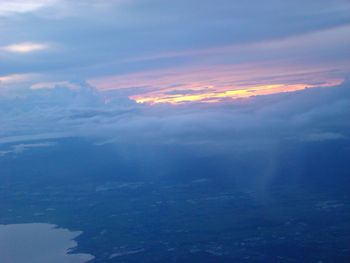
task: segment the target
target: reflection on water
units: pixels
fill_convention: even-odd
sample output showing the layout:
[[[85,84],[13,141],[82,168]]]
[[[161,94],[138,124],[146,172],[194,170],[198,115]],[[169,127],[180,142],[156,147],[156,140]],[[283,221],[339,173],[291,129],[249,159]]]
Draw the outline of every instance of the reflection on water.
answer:
[[[22,263],[27,262],[30,258],[30,262],[43,263],[83,263],[93,259],[94,257],[88,254],[69,254],[69,251],[77,246],[77,243],[73,240],[83,232],[76,231],[70,231],[66,229],[61,229],[54,225],[42,223],[32,223],[28,224],[22,224],[0,225],[0,262],[5,263]]]

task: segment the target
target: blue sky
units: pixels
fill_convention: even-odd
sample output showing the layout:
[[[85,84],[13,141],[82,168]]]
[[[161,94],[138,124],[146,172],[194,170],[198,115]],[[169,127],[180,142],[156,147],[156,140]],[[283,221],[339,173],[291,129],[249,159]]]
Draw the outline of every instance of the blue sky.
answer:
[[[291,131],[284,135],[289,138],[301,122],[297,114],[305,117],[305,132],[318,138],[344,138],[333,127],[321,128],[314,123],[315,112],[327,110],[332,116],[338,114],[346,115],[349,102],[347,79],[350,71],[350,2],[345,0],[325,1],[234,1],[230,0],[210,1],[179,0],[170,2],[153,0],[141,1],[132,0],[84,1],[49,0],[0,0],[0,93],[1,135],[3,141],[10,141],[16,138],[58,137],[76,135],[108,137],[112,142],[115,134],[139,135],[139,129],[150,135],[160,127],[169,138],[192,133],[179,124],[198,123],[214,134],[222,130],[242,129],[239,133],[251,129],[265,129],[270,121],[279,130]],[[316,92],[302,91],[306,88],[315,88]],[[219,124],[211,122],[212,118],[223,121]],[[226,124],[235,122],[240,128]],[[280,111],[285,112],[285,116],[279,116]]]

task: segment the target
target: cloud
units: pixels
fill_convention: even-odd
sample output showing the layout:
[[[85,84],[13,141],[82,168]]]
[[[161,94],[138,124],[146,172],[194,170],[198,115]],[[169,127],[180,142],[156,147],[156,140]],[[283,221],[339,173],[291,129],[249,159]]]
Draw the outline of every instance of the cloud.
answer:
[[[281,159],[295,158],[299,149],[322,145],[347,145],[350,137],[350,102],[349,83],[338,85],[350,72],[350,33],[350,2],[345,0],[295,1],[266,0],[240,1],[225,0],[215,3],[211,0],[200,1],[200,9],[197,0],[162,1],[158,0],[140,1],[26,1],[13,1],[19,5],[15,8],[0,0],[0,46],[9,49],[0,51],[1,84],[0,95],[0,142],[4,151],[15,151],[15,145],[37,144],[69,137],[87,138],[89,142],[101,145],[108,143],[118,154],[116,160],[130,159],[129,163],[140,170],[163,174],[172,173],[203,176],[200,171],[217,175],[226,168],[228,176],[247,175],[233,166],[246,165],[251,173],[262,177],[265,182],[273,175]],[[175,97],[182,99],[200,96],[199,103],[186,103],[178,105],[159,104],[152,106],[134,102],[141,99],[171,99]],[[238,99],[227,99],[235,93],[260,95],[266,91],[263,87],[274,87],[279,91],[293,90],[297,91]],[[216,103],[204,104],[200,102],[216,100]],[[51,42],[60,46],[53,51]],[[9,43],[23,44],[9,48]],[[149,159],[149,169],[142,169]],[[42,44],[54,52],[46,52]],[[8,153],[2,158],[12,158]],[[199,170],[191,173],[194,167]]]
[[[1,54],[0,66],[3,75],[30,73],[40,73],[48,78],[42,82],[76,78],[83,79],[96,79],[106,76],[130,74],[138,72],[168,68],[190,68],[194,65],[209,66],[217,65],[222,66],[253,62],[278,63],[283,60],[286,64],[298,61],[300,65],[307,64],[311,67],[318,67],[321,63],[343,71],[343,66],[349,59],[347,48],[349,44],[349,1],[332,1],[331,5],[326,1],[293,1],[293,3],[270,0],[266,2],[256,1],[248,2],[224,0],[217,4],[207,0],[201,2],[201,10],[196,1],[174,1],[169,4],[158,0],[150,0],[146,6],[143,2],[133,0],[119,1],[44,1],[36,1],[39,5],[32,6],[35,1],[17,1],[24,6],[28,2],[30,12],[16,13],[16,16],[1,17],[0,33],[2,36],[0,46],[5,46],[9,43],[23,43],[30,41],[41,43],[57,43],[61,48],[52,52],[35,52],[33,56],[13,56],[9,54]]]
[[[268,146],[268,142],[317,133],[338,133],[348,137],[341,120],[346,118],[349,104],[347,88],[342,86],[319,89],[315,87],[338,85],[349,73],[349,15],[350,5],[348,1],[294,1],[290,2],[274,0],[262,1],[238,1],[224,0],[217,4],[212,1],[204,0],[198,9],[198,1],[184,0],[165,2],[157,0],[143,1],[17,1],[0,1],[1,67],[0,114],[0,136],[2,141],[19,141],[51,134],[57,137],[70,135],[99,137],[103,140],[117,141],[192,144],[214,144],[226,148],[230,146],[251,148]],[[150,106],[136,104],[134,100],[157,97],[188,96],[204,96],[205,100],[220,97],[219,103],[210,105],[191,104],[174,107],[167,105]],[[292,93],[270,95],[240,100],[228,100],[220,95],[238,92],[257,94],[270,85],[276,85],[283,90],[293,87],[299,90],[307,86],[316,88]],[[53,52],[41,52],[53,46],[46,43],[56,43],[61,47]]]
[[[209,104],[157,105],[153,106],[138,104],[128,99],[126,94],[120,90],[100,91],[83,82],[63,81],[58,85],[53,85],[49,88],[22,90],[10,96],[0,96],[0,141],[2,158],[10,158],[12,154],[17,154],[48,142],[54,142],[64,138],[80,138],[99,147],[108,145],[108,149],[116,149],[113,152],[120,163],[134,164],[138,162],[137,168],[146,173],[181,176],[183,174],[191,178],[203,177],[202,173],[217,174],[218,168],[221,175],[225,174],[238,180],[249,180],[249,184],[256,184],[257,190],[265,198],[265,190],[278,171],[279,166],[287,156],[291,163],[293,169],[300,166],[295,165],[305,152],[305,148],[324,143],[348,145],[350,136],[350,84],[346,83],[337,86],[309,89],[288,93],[282,93],[238,100],[223,101],[219,103]],[[71,83],[81,87],[71,89]]]
[[[25,141],[36,140],[42,136],[42,138],[54,138],[72,136],[80,134],[79,129],[83,130],[90,125],[97,126],[93,123],[101,117],[108,119],[115,115],[121,114],[121,116],[133,105],[131,101],[118,99],[107,98],[92,87],[83,82],[71,81],[64,81],[57,83],[39,83],[37,87],[31,89],[27,88],[13,89],[14,88],[3,89],[3,96],[0,92],[0,117],[2,121],[0,124],[0,143],[13,143],[17,141]]]
[[[10,75],[0,76],[0,88],[4,85],[17,84],[22,82],[26,82],[33,79],[37,75],[33,74],[12,74],[14,75]]]
[[[230,148],[248,149],[265,147],[273,142],[293,140],[313,141],[331,139],[344,139],[349,138],[349,124],[343,121],[350,116],[350,100],[349,85],[345,84],[335,87],[317,88],[304,90],[292,93],[270,95],[242,100],[224,101],[220,103],[206,106],[202,104],[193,104],[178,106],[161,105],[157,106],[140,105],[127,99],[126,95],[116,91],[100,92],[85,83],[72,82],[81,88],[73,88],[58,85],[48,89],[31,89],[23,90],[17,95],[0,97],[0,116],[2,121],[0,125],[0,142],[7,143],[72,136],[86,136],[100,140],[124,144],[125,143],[185,144],[220,145],[226,149]]]
[[[38,143],[24,144],[13,145],[8,149],[4,150],[0,150],[0,157],[10,154],[18,154],[23,152],[29,149],[36,148],[48,147],[56,145],[56,143],[54,142],[40,142],[42,143]]]
[[[7,51],[5,52],[22,53],[28,53],[35,52],[47,49],[49,48],[49,45],[41,43],[33,43],[28,42],[24,43],[21,43],[8,45],[6,46],[0,47],[0,50]]]
[[[4,16],[21,13],[26,13],[35,11],[45,7],[53,5],[53,4],[58,1],[54,0],[10,0],[12,1],[4,0],[0,0],[0,16]]]
[[[342,134],[338,133],[326,132],[320,133],[313,133],[305,135],[302,139],[302,140],[312,142],[316,142],[329,140],[333,140],[346,139],[347,137]]]
[[[34,90],[39,89],[53,89],[57,87],[63,87],[71,89],[80,89],[81,86],[79,84],[70,82],[68,81],[60,81],[58,82],[41,82],[33,84],[30,88]]]
[[[181,52],[167,53],[136,59],[131,63],[143,62],[155,63],[153,61],[170,60],[184,58],[192,58],[191,63],[184,63],[180,65],[164,67],[160,69],[149,69],[133,73],[121,73],[114,75],[89,79],[90,83],[100,89],[133,89],[134,93],[131,98],[143,103],[181,103],[191,101],[205,101],[212,102],[240,95],[243,97],[268,93],[269,87],[277,85],[276,92],[302,89],[308,87],[338,85],[350,71],[348,60],[347,50],[350,43],[350,26],[343,26],[334,28],[281,39],[276,39],[253,43],[239,44],[214,48],[192,50]],[[270,93],[275,93],[273,88]],[[186,90],[188,94],[184,96]],[[245,92],[248,88],[249,92]]]
[[[192,65],[192,67],[186,67],[170,68],[159,70],[150,70],[137,73],[112,76],[89,80],[90,83],[102,90],[113,89],[119,90],[128,89],[133,91],[130,97],[138,102],[151,104],[160,103],[209,102],[216,102],[233,98],[240,98],[299,90],[306,88],[337,85],[342,82],[343,71],[339,70],[331,65],[320,65],[316,66],[304,65],[296,65],[280,62],[260,63],[244,63],[229,65]],[[348,66],[344,64],[344,72]]]
[[[237,43],[232,45],[220,46],[199,49],[185,50],[175,52],[157,53],[141,57],[131,58],[127,61],[136,62],[151,60],[164,59],[183,57],[217,56],[221,54],[227,56],[228,54],[236,56],[243,53],[259,53],[268,51],[275,54],[283,50],[282,54],[286,54],[286,51],[295,53],[295,51],[302,50],[306,53],[315,52],[315,47],[318,53],[322,49],[327,49],[331,46],[338,46],[344,48],[350,40],[349,34],[350,30],[349,24],[339,26],[295,35],[278,38],[266,39],[245,43]],[[254,54],[256,57],[258,54]]]

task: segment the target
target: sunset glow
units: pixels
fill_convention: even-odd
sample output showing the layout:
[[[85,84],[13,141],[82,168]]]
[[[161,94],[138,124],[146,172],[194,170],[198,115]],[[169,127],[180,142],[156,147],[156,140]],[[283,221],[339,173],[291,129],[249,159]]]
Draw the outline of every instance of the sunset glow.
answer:
[[[241,1],[182,0],[170,1],[148,0],[0,0],[0,263],[89,263],[128,262],[139,263],[278,262],[283,263],[350,262],[350,14],[350,0]]]
[[[334,65],[312,65],[288,64],[280,62],[273,63],[244,63],[232,65],[206,65],[204,66],[194,65],[186,67],[177,67],[165,69],[142,71],[129,74],[124,74],[108,76],[96,79],[89,80],[89,84],[103,91],[112,90],[118,90],[124,94],[128,95],[129,99],[143,104],[150,105],[166,103],[173,105],[187,103],[215,103],[232,100],[279,93],[299,91],[308,88],[314,88],[338,85],[345,79],[338,74],[343,70],[347,70],[347,65],[341,65],[341,70],[334,70]]]
[[[187,95],[181,94],[175,94],[169,95],[165,93],[159,92],[154,92],[147,94],[143,95],[131,96],[130,98],[134,100],[138,103],[157,104],[161,103],[178,104],[186,103],[190,102],[211,103],[221,102],[222,101],[235,99],[246,98],[257,96],[274,94],[288,92],[292,92],[302,90],[306,88],[315,88],[315,85],[301,84],[295,84],[291,85],[285,84],[273,84],[269,85],[261,85],[241,88],[235,89],[231,89],[219,91],[212,88],[207,90],[202,93],[198,94],[191,94]],[[335,84],[333,82],[322,86],[330,86]]]

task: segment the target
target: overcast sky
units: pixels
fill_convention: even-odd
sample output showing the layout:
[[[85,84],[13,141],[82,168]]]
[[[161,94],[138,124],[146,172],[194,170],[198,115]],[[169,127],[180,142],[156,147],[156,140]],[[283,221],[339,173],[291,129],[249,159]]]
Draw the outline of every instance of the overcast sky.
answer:
[[[163,131],[180,134],[184,131],[174,123],[162,120],[174,118],[175,122],[183,124],[197,122],[209,127],[215,126],[218,132],[222,129],[234,129],[226,123],[234,122],[245,129],[263,126],[272,121],[277,129],[294,130],[288,125],[298,125],[303,122],[293,115],[299,113],[305,117],[304,122],[310,119],[309,134],[318,138],[343,138],[332,128],[323,129],[312,120],[318,111],[327,110],[332,116],[338,113],[346,114],[349,101],[347,83],[342,84],[350,74],[350,2],[346,0],[246,1],[230,0],[208,1],[183,0],[173,1],[145,0],[93,0],[79,1],[57,0],[0,0],[0,97],[1,135],[3,141],[10,141],[17,136],[66,136],[70,134],[95,133],[95,127],[105,127],[104,134],[112,134],[118,130],[130,135],[130,129],[144,130],[163,126]],[[219,127],[207,118],[222,120],[225,125]],[[284,92],[297,93],[291,97],[279,96]],[[302,91],[306,88],[320,89],[314,93]],[[251,99],[255,95],[262,95],[268,99]],[[286,113],[282,118],[277,113],[281,110]],[[301,108],[311,113],[300,112]],[[280,123],[274,118],[281,118]]]
[[[266,1],[234,1],[230,0],[210,1],[181,0],[177,1],[137,0],[98,0],[77,1],[55,0],[0,0],[0,70],[0,75],[3,83],[27,79],[36,82],[48,81],[87,80],[103,88],[122,88],[133,85],[136,80],[144,80],[140,78],[133,78],[131,84],[115,81],[111,77],[121,77],[127,74],[143,73],[152,74],[164,69],[177,72],[181,69],[194,72],[199,70],[210,69],[214,78],[221,72],[220,67],[225,66],[233,76],[237,70],[244,71],[249,65],[249,76],[244,76],[244,80],[249,82],[264,69],[264,77],[273,74],[265,67],[271,67],[271,72],[277,67],[291,68],[290,74],[294,74],[315,71],[326,71],[330,78],[342,78],[349,71],[350,17],[350,2],[345,0],[291,1],[270,0]],[[186,82],[196,82],[199,77],[193,76]],[[230,81],[235,81],[237,77],[224,76]],[[177,76],[172,76],[174,82]]]

